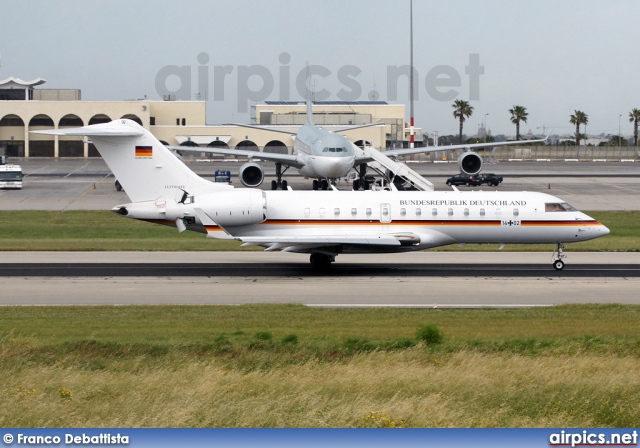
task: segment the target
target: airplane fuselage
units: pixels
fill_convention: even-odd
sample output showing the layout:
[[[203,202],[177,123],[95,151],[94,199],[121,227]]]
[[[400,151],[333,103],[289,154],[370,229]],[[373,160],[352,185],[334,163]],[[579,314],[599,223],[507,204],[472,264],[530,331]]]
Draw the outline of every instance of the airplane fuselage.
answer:
[[[294,144],[294,153],[301,157],[305,162],[305,166],[297,170],[306,178],[327,179],[336,179],[344,176],[353,168],[355,157],[355,146],[344,136],[323,129],[311,124],[305,124],[298,131]]]
[[[401,246],[380,250],[374,246],[366,248],[345,246],[344,253],[416,250],[451,244],[468,243],[566,243],[590,240],[609,233],[607,228],[587,215],[571,208],[558,198],[543,193],[523,192],[405,192],[399,191],[359,192],[323,192],[265,191],[266,219],[263,223],[226,229],[231,233],[244,236],[286,236],[305,235],[358,236],[391,234],[398,236]],[[567,206],[570,210],[558,210]]]

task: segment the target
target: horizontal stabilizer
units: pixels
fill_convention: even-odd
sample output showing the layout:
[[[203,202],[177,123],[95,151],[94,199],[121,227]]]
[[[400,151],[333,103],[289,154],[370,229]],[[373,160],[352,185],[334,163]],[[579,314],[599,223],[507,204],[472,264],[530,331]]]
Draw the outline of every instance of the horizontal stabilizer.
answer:
[[[48,130],[30,131],[38,134],[57,135],[75,136],[104,137],[135,137],[142,136],[143,132],[142,128],[136,129],[127,124],[129,120],[118,120],[107,123],[76,128],[71,128],[52,130]]]

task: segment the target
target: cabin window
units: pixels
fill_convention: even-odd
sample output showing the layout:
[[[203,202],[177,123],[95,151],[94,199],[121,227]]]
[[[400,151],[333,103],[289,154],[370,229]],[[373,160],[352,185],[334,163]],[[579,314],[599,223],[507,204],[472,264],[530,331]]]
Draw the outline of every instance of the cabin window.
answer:
[[[305,217],[309,217],[310,215],[310,208],[305,208],[304,213]]]
[[[400,211],[400,215],[402,216],[406,216],[406,208],[401,208]]]
[[[432,216],[437,216],[437,208],[433,208],[432,211]]]
[[[453,216],[454,213],[452,208],[449,208],[448,210],[448,214],[449,216]]]
[[[469,210],[470,209],[466,208],[464,210],[464,216],[469,216]]]
[[[485,210],[486,209],[482,208],[480,210],[480,216],[485,216]]]
[[[502,209],[498,208],[496,210],[496,216],[501,216],[501,210]]]
[[[340,210],[339,208],[335,208],[334,210],[334,214],[335,216],[339,216],[340,214]]]
[[[351,210],[351,214],[352,216],[356,216],[357,214],[357,210],[356,208],[352,208]]]
[[[519,209],[515,208],[514,210],[513,208],[513,216],[519,216]]]
[[[416,216],[421,216],[422,212],[421,213],[421,208],[417,208],[416,211]]]
[[[320,217],[324,217],[325,215],[325,210],[324,208],[320,208],[319,211],[319,213]]]
[[[372,213],[372,209],[370,208],[366,208],[366,215],[370,217]]]

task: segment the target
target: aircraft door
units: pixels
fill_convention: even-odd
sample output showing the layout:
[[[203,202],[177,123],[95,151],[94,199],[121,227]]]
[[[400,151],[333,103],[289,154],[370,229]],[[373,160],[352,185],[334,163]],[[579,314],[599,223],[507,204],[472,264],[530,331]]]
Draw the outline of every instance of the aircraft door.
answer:
[[[382,203],[380,206],[380,222],[383,223],[387,223],[391,222],[391,215],[390,204],[388,203]]]

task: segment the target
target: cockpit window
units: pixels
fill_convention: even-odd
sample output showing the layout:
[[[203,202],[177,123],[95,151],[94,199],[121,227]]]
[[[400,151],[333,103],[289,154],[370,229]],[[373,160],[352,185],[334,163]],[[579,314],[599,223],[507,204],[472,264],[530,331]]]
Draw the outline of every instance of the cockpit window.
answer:
[[[545,211],[548,212],[556,212],[575,211],[579,211],[567,203],[546,203],[545,206]]]

